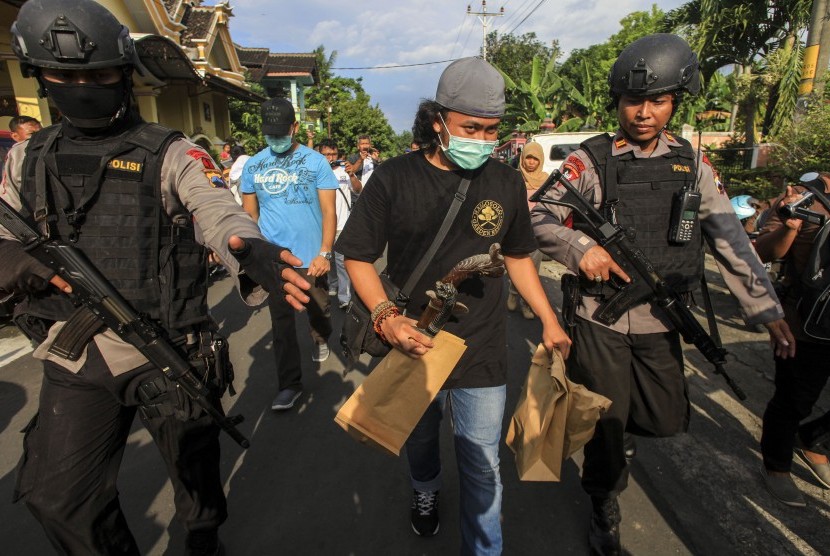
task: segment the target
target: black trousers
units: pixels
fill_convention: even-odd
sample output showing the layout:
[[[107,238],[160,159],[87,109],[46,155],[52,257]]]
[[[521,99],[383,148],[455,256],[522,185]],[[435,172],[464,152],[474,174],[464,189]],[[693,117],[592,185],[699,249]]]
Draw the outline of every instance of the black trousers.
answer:
[[[298,390],[302,390],[302,360],[297,335],[296,312],[281,295],[269,295],[268,302],[272,325],[273,349],[280,391],[290,388]],[[319,344],[326,343],[332,332],[330,313],[330,299],[328,293],[328,281],[327,274],[316,278],[308,276],[306,268],[295,268],[297,272],[311,284],[311,288],[307,293],[310,299],[306,306],[310,327],[310,331],[313,342]]]
[[[43,527],[51,543],[60,554],[140,554],[120,507],[116,481],[126,442],[138,405],[137,388],[143,382],[157,375],[159,371],[149,365],[116,377],[112,376],[94,344],[89,345],[87,363],[76,375],[50,362],[45,362],[38,414],[28,428],[24,443],[24,453],[19,464],[15,500],[22,499]],[[143,420],[164,459],[173,486],[176,515],[188,533],[218,527],[227,518],[226,503],[219,472],[220,449],[218,440],[219,428],[205,415],[196,420],[182,421],[172,417]]]
[[[570,379],[610,399],[613,405],[598,421],[594,436],[585,446],[582,479],[583,489],[591,496],[606,497],[615,496],[627,487],[629,472],[624,454],[624,435],[626,431],[640,436],[665,437],[684,432],[688,429],[690,410],[687,387],[683,372],[682,350],[677,332],[649,334],[622,334],[578,317],[573,332],[573,347],[567,363],[567,371]]]
[[[800,341],[796,344],[796,358],[784,359],[775,358],[775,391],[764,413],[761,441],[761,449],[765,466],[769,471],[790,472],[797,432],[806,448],[815,448],[816,443],[828,430],[829,414],[798,427],[800,423],[809,416],[830,376],[830,346]]]

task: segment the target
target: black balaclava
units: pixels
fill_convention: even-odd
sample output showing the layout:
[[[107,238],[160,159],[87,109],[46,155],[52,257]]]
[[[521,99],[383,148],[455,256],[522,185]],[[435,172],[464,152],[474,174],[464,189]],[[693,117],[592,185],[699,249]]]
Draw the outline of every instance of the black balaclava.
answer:
[[[58,108],[68,124],[86,134],[95,135],[104,134],[128,112],[132,87],[132,79],[125,73],[117,83],[104,85],[92,83],[77,84],[73,83],[57,83],[39,78],[42,89]]]

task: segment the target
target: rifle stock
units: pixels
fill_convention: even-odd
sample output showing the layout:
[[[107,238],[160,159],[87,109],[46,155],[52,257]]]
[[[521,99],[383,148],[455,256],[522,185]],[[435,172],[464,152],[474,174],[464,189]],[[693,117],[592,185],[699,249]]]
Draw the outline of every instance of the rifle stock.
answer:
[[[531,198],[531,201],[564,206],[579,214],[592,231],[594,237],[631,279],[629,283],[618,286],[618,291],[600,306],[594,317],[597,321],[607,325],[614,323],[627,311],[637,305],[647,301],[662,309],[685,342],[693,344],[714,367],[715,373],[721,375],[738,398],[745,401],[746,395],[727,373],[724,367],[727,352],[715,342],[700,324],[679,296],[658,273],[645,255],[626,234],[624,230],[609,221],[556,169]],[[557,184],[561,184],[567,190],[560,199],[545,199],[546,193]]]
[[[24,247],[29,254],[53,270],[72,287],[72,293],[68,294],[74,303],[85,307],[107,327],[114,331],[121,339],[133,346],[163,373],[180,387],[228,434],[243,448],[248,448],[251,444],[234,425],[241,421],[241,417],[226,417],[209,399],[210,392],[194,373],[190,365],[164,336],[162,329],[145,316],[138,313],[81,251],[64,242],[44,237],[27,223],[4,199],[0,198],[0,222]]]

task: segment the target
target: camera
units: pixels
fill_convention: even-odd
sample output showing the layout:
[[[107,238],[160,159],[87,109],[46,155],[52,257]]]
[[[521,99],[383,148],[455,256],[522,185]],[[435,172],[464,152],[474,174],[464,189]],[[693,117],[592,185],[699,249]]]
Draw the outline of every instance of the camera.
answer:
[[[338,167],[341,166],[345,166],[346,162],[346,161],[342,159],[338,159],[338,160],[333,161],[330,163],[332,168]]]

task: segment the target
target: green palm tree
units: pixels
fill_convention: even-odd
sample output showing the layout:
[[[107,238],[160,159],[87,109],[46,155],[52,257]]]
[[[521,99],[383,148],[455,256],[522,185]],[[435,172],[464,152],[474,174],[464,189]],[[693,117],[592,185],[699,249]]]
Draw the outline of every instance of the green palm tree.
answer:
[[[763,129],[774,129],[792,117],[800,74],[802,47],[798,37],[809,21],[811,0],[694,0],[668,13],[666,19],[667,29],[686,35],[699,56],[703,75],[708,80],[725,66],[736,66],[738,97],[733,100],[744,122],[744,134],[748,147],[755,142],[758,116],[763,117]]]

